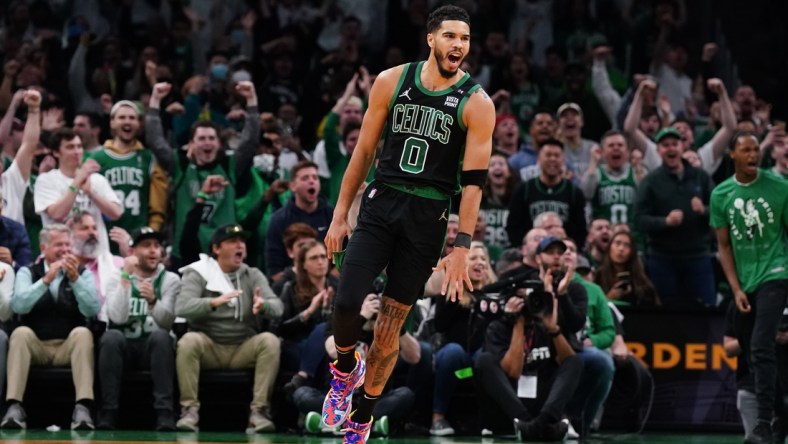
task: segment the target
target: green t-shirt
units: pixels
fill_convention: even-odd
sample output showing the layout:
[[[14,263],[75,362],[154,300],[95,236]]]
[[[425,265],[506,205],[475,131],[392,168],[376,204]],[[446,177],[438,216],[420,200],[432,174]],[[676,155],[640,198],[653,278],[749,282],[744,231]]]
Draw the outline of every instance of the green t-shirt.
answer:
[[[730,241],[738,275],[743,291],[750,294],[765,282],[780,279],[788,279],[788,256],[786,230],[788,226],[788,183],[761,169],[759,176],[754,182],[744,185],[738,183],[734,176],[719,184],[712,192],[710,204],[710,225],[715,228],[729,227],[730,233]]]
[[[183,165],[184,160],[180,159],[174,175],[175,213],[175,220],[172,257],[180,258],[180,243],[187,214],[192,208],[197,195],[200,191],[205,180],[210,175],[221,175],[229,181],[228,185],[205,201],[205,210],[202,215],[198,236],[202,252],[209,252],[210,237],[215,230],[222,225],[236,223],[235,192],[235,160],[231,154],[226,160],[218,162],[210,168],[200,168],[195,164],[190,162]]]
[[[600,286],[592,282],[589,282],[576,274],[571,281],[580,283],[586,291],[588,302],[587,318],[585,330],[588,337],[597,348],[601,349],[605,349],[611,346],[615,337],[615,326],[611,311],[607,304],[608,300],[604,292]]]
[[[155,324],[153,317],[148,312],[148,302],[139,292],[134,281],[131,288],[131,297],[129,303],[129,316],[128,320],[125,324],[120,325],[110,322],[110,328],[122,331],[126,339],[135,341],[140,340],[146,340],[152,332]],[[154,293],[157,301],[161,299],[161,289],[164,278],[167,273],[163,270],[152,284]],[[134,278],[136,282],[137,277]]]
[[[625,223],[629,224],[633,224],[634,220],[633,216],[634,204],[637,187],[634,170],[631,166],[627,166],[628,173],[623,177],[619,179],[615,179],[609,176],[603,167],[598,167],[599,182],[595,193],[591,202],[593,219],[603,218],[609,220],[611,224]]]

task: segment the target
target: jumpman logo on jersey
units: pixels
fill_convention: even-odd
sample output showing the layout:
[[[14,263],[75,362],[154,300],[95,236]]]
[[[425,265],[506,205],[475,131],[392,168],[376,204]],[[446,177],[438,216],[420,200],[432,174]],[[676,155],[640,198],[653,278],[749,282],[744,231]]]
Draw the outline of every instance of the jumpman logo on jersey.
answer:
[[[447,214],[447,209],[444,209],[442,214],[439,218],[439,221],[444,220],[448,221]]]
[[[401,97],[406,97],[409,101],[412,100],[409,96],[409,91],[410,93],[411,88],[406,89],[403,93],[398,96]]]

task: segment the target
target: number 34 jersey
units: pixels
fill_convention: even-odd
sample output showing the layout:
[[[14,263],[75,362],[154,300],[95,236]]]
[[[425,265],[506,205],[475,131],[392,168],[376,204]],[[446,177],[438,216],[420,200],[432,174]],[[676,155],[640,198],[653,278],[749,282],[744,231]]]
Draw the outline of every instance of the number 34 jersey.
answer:
[[[118,226],[130,232],[140,227],[151,225],[149,218],[152,212],[158,212],[164,209],[166,202],[166,177],[161,170],[161,174],[164,178],[163,190],[164,194],[160,199],[154,198],[153,200],[165,199],[159,203],[151,202],[152,177],[155,171],[160,170],[151,151],[144,149],[139,144],[138,149],[128,153],[121,154],[113,150],[109,140],[102,149],[94,153],[92,157],[101,167],[100,172],[107,180],[120,200],[123,210],[122,216],[116,221],[107,221],[107,228]],[[153,210],[151,209],[162,206],[161,210]]]
[[[405,64],[390,104],[384,138],[384,147],[381,154],[375,178],[386,183],[424,187],[432,187],[447,195],[457,194],[460,190],[459,180],[465,148],[467,129],[462,120],[462,112],[470,95],[481,87],[467,73],[451,87],[440,91],[430,91],[420,83],[423,62]]]

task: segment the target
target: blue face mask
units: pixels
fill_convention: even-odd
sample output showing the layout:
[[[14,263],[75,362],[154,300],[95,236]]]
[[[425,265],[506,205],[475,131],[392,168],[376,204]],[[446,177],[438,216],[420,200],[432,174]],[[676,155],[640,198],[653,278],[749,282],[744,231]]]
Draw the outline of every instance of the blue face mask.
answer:
[[[211,66],[210,72],[212,79],[222,81],[226,80],[228,72],[228,66],[225,64],[216,64]]]

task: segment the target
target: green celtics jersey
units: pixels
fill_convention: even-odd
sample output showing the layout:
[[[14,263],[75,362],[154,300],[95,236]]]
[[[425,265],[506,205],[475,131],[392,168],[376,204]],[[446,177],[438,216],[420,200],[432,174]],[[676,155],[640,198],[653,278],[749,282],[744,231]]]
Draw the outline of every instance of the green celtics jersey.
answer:
[[[150,150],[138,150],[123,154],[117,153],[105,147],[90,156],[101,166],[100,172],[107,180],[117,195],[123,208],[123,213],[117,221],[107,221],[107,229],[118,226],[130,232],[140,227],[148,226],[149,208],[149,200],[151,176],[155,165],[155,160]]]
[[[488,248],[493,246],[502,249],[509,247],[509,236],[506,231],[506,221],[509,217],[509,208],[501,205],[497,205],[491,202],[483,202],[479,211],[480,216],[484,217],[484,221],[488,231],[484,235],[484,242]]]
[[[115,324],[110,321],[110,328],[120,330],[128,340],[146,340],[153,330],[155,322],[152,316],[148,314],[148,302],[139,292],[136,285],[136,280],[140,278],[135,277],[131,289],[131,297],[129,303],[129,317],[127,322],[122,325]],[[152,283],[155,296],[157,300],[161,300],[161,287],[167,272],[163,270]]]
[[[624,223],[631,224],[634,222],[633,215],[634,204],[637,185],[634,174],[634,170],[628,164],[625,176],[619,179],[615,179],[608,175],[602,166],[598,167],[599,182],[593,198],[591,202],[593,219],[602,218],[609,220],[613,224]]]
[[[734,175],[721,183],[712,191],[710,203],[711,226],[715,228],[728,227],[732,250],[740,283],[744,292],[751,293],[765,282],[780,279],[788,279],[788,251],[786,247],[786,229],[788,225],[788,183],[761,169],[758,179],[753,182],[744,185],[737,182]]]
[[[194,205],[195,200],[204,182],[209,175],[220,175],[226,178],[229,182],[228,186],[205,201],[205,209],[202,215],[198,236],[202,252],[210,252],[209,240],[214,230],[222,225],[236,223],[235,190],[235,159],[230,155],[226,160],[218,162],[210,168],[202,168],[181,158],[173,177],[175,200],[175,220],[172,256],[180,258],[180,243],[187,214]]]

